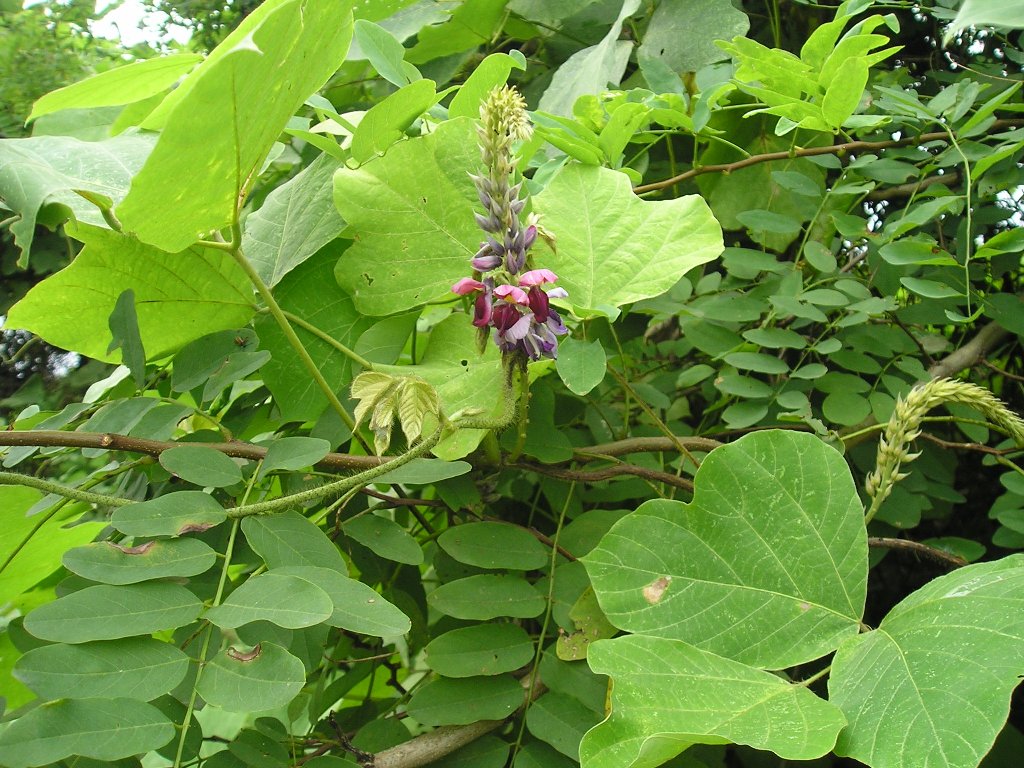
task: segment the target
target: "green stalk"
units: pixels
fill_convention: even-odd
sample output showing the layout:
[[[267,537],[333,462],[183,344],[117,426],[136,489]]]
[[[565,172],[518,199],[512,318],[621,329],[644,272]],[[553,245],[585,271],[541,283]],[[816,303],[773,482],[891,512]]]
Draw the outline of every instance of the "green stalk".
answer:
[[[270,290],[237,245],[229,251],[257,291],[271,314],[309,374],[326,397],[330,405],[353,433],[353,437],[363,443],[362,439],[356,432],[354,419],[346,410],[293,329],[291,324]],[[368,446],[363,445],[369,453]]]

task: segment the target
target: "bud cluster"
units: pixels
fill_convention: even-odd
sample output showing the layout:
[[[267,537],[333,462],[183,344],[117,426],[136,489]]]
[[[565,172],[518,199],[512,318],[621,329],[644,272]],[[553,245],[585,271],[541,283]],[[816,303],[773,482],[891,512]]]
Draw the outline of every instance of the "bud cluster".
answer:
[[[530,138],[531,132],[523,98],[514,88],[503,87],[492,91],[481,108],[481,123],[478,130],[482,160],[486,170],[480,175],[471,175],[485,213],[474,213],[478,226],[488,235],[471,261],[474,276],[461,279],[451,289],[459,295],[476,294],[473,323],[484,332],[492,328],[495,343],[506,353],[519,352],[534,360],[544,357],[555,358],[557,349],[557,336],[568,332],[559,315],[549,304],[549,298],[568,296],[564,289],[555,288],[545,291],[541,286],[554,283],[558,276],[546,269],[527,270],[528,253],[538,236],[538,221],[536,215],[529,214],[524,225],[520,217],[527,203],[522,182],[512,184],[516,164],[513,149],[513,142]]]

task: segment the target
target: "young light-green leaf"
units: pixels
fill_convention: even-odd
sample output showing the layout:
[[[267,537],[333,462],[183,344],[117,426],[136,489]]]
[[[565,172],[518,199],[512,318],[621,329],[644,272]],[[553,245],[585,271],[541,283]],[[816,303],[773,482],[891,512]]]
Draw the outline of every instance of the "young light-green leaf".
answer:
[[[100,73],[46,94],[35,102],[27,122],[61,110],[87,108],[128,104],[154,96],[168,89],[181,77],[190,71],[203,59],[202,55],[194,53],[174,53],[135,62]]]
[[[85,245],[71,265],[35,285],[10,311],[7,321],[8,327],[28,329],[55,345],[103,361],[120,362],[120,356],[107,350],[110,337],[108,322],[119,297],[128,289],[134,291],[140,336],[151,359],[159,358],[208,333],[245,326],[253,314],[252,292],[243,272],[224,251],[194,247],[175,253],[161,251],[123,234],[86,224],[77,224],[66,229]],[[167,275],[188,275],[188,279],[169,279]]]
[[[385,315],[403,311],[449,294],[453,283],[467,274],[469,260],[477,250],[482,237],[473,216],[478,197],[468,173],[476,170],[480,162],[474,125],[468,118],[444,122],[430,134],[397,144],[386,154],[355,169],[341,168],[335,176],[334,201],[357,238],[337,264],[336,273],[339,284],[351,295],[359,312],[371,315]]]
[[[841,455],[814,435],[784,431],[753,433],[709,453],[697,473],[693,502],[649,501],[614,525],[595,549],[583,558],[601,606],[612,623],[628,631],[683,640],[719,655],[766,669],[782,669],[825,655],[858,631],[866,596],[867,546],[862,507],[849,470]]]
[[[230,225],[237,217],[239,203],[254,184],[267,153],[297,109],[338,69],[345,57],[352,36],[351,0],[268,0],[249,15],[143,122],[142,128],[161,130],[160,138],[142,170],[133,178],[130,192],[116,209],[126,231],[134,232],[143,241],[174,252],[188,247],[203,233]],[[154,211],[169,210],[169,215],[154,215]],[[198,174],[204,179],[201,185],[194,183]]]
[[[534,200],[534,209],[543,216],[543,224],[556,238],[557,250],[554,254],[539,246],[535,250],[535,260],[558,275],[559,284],[569,292],[568,301],[579,308],[596,309],[602,306],[617,306],[662,294],[673,286],[685,272],[720,255],[723,249],[721,229],[704,200],[695,195],[660,201],[644,201],[632,193],[628,176],[619,172],[591,166],[566,165]]]
[[[353,136],[350,150],[353,159],[360,163],[364,163],[377,155],[382,154],[402,137],[404,131],[419,117],[438,100],[434,80],[420,79],[401,88],[370,108],[362,118]]]

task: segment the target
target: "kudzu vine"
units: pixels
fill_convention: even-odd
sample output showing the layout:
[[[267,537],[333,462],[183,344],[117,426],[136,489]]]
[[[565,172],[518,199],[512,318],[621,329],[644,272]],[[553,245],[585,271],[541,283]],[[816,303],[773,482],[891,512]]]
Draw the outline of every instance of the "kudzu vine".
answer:
[[[474,766],[478,768],[705,768],[851,759],[873,767],[1016,765],[1019,713],[1012,697],[1024,671],[1024,423],[1021,419],[1021,108],[1019,15],[995,3],[876,4],[866,0],[821,4],[723,0],[539,4],[528,0],[439,3],[267,0],[207,55],[178,51],[100,73],[36,101],[30,138],[0,140],[5,266],[38,267],[40,280],[5,309],[5,327],[73,353],[58,376],[79,388],[62,400],[29,382],[0,405],[0,511],[6,531],[0,542],[0,765],[15,768],[104,764],[155,768]]]

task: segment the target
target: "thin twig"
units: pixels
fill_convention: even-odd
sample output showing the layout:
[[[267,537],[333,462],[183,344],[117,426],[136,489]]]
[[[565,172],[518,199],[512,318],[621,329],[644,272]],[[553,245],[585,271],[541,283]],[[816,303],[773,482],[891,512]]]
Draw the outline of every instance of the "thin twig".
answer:
[[[788,151],[780,151],[753,155],[731,163],[714,164],[696,167],[667,179],[634,187],[633,191],[637,194],[666,188],[703,174],[712,173],[729,173],[747,167],[767,162],[832,154],[836,155],[918,145],[935,141],[949,142],[949,135],[947,131],[938,131],[904,138],[878,141],[854,141],[825,146],[798,148]],[[989,129],[992,131],[1024,125],[1024,120],[1014,119],[996,120]]]
[[[967,565],[967,561],[963,558],[940,549],[918,542],[902,539],[887,537],[868,537],[868,543],[869,547],[897,550],[915,553],[953,568],[958,568]]]

